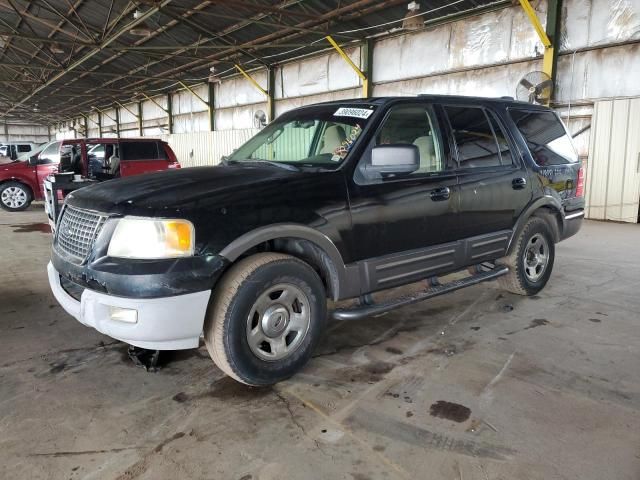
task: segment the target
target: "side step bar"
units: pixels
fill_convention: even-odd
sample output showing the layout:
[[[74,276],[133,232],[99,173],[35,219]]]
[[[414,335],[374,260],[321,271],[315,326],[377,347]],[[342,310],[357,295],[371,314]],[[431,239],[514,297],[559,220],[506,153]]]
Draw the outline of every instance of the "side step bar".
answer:
[[[346,321],[357,320],[371,316],[378,316],[400,307],[406,306],[483,282],[495,279],[509,272],[509,268],[505,266],[496,267],[491,270],[482,272],[463,279],[457,280],[444,284],[440,284],[421,292],[396,298],[383,303],[364,305],[360,305],[348,308],[337,309],[332,312],[333,319],[341,321]]]

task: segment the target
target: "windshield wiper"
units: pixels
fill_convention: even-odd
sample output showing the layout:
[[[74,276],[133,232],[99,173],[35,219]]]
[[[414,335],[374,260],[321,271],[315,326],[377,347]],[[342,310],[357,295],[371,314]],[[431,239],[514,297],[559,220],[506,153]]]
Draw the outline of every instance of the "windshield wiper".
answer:
[[[300,171],[300,168],[294,165],[286,163],[282,163],[280,162],[261,159],[246,159],[248,160],[234,161],[230,161],[227,163],[253,163],[266,164],[281,168],[286,170],[293,171]]]

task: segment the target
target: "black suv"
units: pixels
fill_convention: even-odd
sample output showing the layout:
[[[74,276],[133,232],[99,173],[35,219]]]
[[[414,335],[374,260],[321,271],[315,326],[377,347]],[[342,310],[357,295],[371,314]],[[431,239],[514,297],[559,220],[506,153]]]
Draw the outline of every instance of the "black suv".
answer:
[[[137,347],[156,350],[197,348],[201,334],[215,363],[233,378],[250,385],[269,385],[291,376],[307,362],[327,323],[326,300],[359,299],[353,307],[334,310],[331,315],[338,320],[358,319],[494,278],[510,291],[524,295],[536,294],[545,286],[553,270],[554,244],[578,232],[584,215],[582,170],[568,132],[553,110],[510,100],[441,96],[340,101],[305,107],[282,115],[217,166],[168,171],[112,181],[82,189],[68,196],[58,222],[48,272],[53,293],[66,310],[82,323]],[[376,304],[370,293],[427,279],[424,292]],[[442,284],[437,277],[457,271],[468,272],[464,278]]]

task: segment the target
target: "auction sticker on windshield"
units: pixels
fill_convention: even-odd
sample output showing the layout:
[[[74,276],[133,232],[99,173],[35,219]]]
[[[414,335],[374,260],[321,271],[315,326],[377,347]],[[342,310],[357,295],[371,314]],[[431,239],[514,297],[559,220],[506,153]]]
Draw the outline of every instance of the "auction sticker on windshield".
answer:
[[[334,116],[351,117],[364,119],[368,119],[372,115],[373,111],[369,109],[355,108],[342,107],[337,110],[334,114]]]

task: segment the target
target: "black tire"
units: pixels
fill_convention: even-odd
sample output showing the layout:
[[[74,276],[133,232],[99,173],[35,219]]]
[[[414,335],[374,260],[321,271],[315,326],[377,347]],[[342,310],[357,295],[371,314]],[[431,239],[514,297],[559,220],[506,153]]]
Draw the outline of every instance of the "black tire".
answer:
[[[309,360],[324,331],[327,321],[325,288],[318,274],[307,264],[291,256],[274,253],[264,253],[245,258],[232,267],[224,276],[214,290],[204,327],[205,344],[214,363],[228,375],[242,383],[253,386],[271,385],[290,377],[303,367]],[[271,324],[271,317],[265,313],[261,316],[258,310],[264,301],[280,304],[279,286],[285,286],[290,294],[301,299],[291,307],[287,307],[285,315],[288,329],[294,314],[303,317],[308,316],[304,335],[298,339],[298,333],[294,332],[296,341],[283,348],[293,347],[286,357],[279,359],[266,359],[259,356],[269,355],[271,350],[270,342],[279,340],[265,337],[265,342],[250,347],[248,332],[256,332],[264,337],[270,331],[262,326],[280,328],[280,316]],[[284,338],[285,345],[289,339],[279,334],[278,339]],[[270,306],[265,312],[276,307]]]
[[[5,210],[14,212],[19,211],[23,211],[29,207],[33,199],[32,193],[29,187],[19,182],[11,181],[0,184],[0,207]]]
[[[510,272],[498,279],[499,286],[503,289],[516,294],[528,296],[534,295],[542,290],[550,278],[553,268],[555,256],[555,246],[550,228],[546,221],[539,217],[530,217],[520,234],[516,239],[512,253],[497,262],[510,268]],[[547,262],[543,269],[536,271],[537,267],[530,266],[536,264],[536,260],[528,261],[531,256],[530,246],[536,249],[542,247],[547,256]],[[540,240],[539,244],[534,247],[536,241]]]

